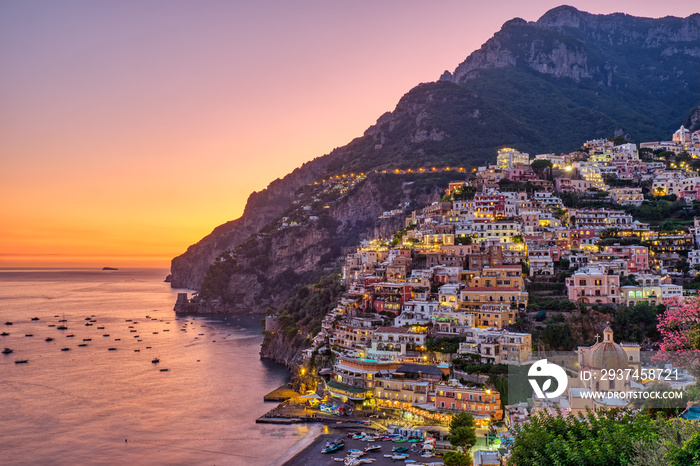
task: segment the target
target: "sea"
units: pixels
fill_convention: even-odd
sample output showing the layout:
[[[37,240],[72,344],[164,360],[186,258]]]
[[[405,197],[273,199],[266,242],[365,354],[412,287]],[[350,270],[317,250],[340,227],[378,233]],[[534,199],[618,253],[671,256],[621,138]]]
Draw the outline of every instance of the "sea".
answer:
[[[260,316],[244,316],[220,320],[201,317],[177,317],[172,310],[178,290],[164,282],[167,269],[0,269],[0,334],[0,348],[11,348],[11,354],[0,354],[0,464],[8,464],[253,465],[281,464],[308,444],[319,434],[317,427],[255,424],[255,420],[275,405],[263,401],[263,395],[289,381],[289,372],[283,367],[261,360],[258,353],[262,340]]]

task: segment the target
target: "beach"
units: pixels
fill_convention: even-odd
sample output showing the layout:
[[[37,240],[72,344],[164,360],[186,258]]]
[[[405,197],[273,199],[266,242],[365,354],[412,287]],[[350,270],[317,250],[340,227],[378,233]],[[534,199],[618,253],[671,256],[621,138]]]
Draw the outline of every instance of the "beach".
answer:
[[[422,458],[420,455],[420,449],[416,444],[408,443],[396,443],[389,441],[368,442],[347,437],[347,432],[355,432],[352,430],[339,430],[323,434],[318,437],[301,451],[284,463],[284,466],[325,466],[336,465],[343,464],[334,460],[334,458],[344,458],[350,449],[359,449],[363,450],[369,445],[377,444],[381,445],[381,451],[369,453],[364,457],[367,458],[377,459],[371,464],[376,466],[404,464],[404,461],[395,461],[390,458],[383,457],[386,454],[390,454],[392,449],[397,446],[405,446],[409,448],[409,458],[421,463],[439,462],[441,458]],[[341,437],[345,442],[345,447],[337,452],[329,454],[322,454],[321,451],[327,442],[332,441]]]

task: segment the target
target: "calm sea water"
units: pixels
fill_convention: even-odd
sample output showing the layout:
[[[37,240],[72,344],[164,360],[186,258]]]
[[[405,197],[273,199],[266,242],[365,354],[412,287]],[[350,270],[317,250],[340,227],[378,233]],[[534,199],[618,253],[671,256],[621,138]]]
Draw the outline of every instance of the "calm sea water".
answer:
[[[11,348],[14,353],[0,356],[0,464],[278,464],[312,438],[308,427],[256,425],[254,420],[274,406],[261,400],[264,394],[289,380],[286,369],[260,361],[258,353],[262,339],[258,316],[228,321],[214,321],[203,318],[177,318],[172,311],[177,291],[162,281],[168,270],[135,269],[114,271],[88,270],[0,270],[0,331],[11,335],[0,337],[0,348]],[[65,318],[68,330],[56,329]],[[28,364],[15,364],[15,360],[26,360]]]

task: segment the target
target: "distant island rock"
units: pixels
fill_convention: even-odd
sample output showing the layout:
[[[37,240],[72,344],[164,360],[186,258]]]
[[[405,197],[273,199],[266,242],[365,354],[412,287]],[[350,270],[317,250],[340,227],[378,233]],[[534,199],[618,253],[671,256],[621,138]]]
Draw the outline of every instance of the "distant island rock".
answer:
[[[103,267],[102,271],[114,271],[119,270],[118,268],[108,267]]]

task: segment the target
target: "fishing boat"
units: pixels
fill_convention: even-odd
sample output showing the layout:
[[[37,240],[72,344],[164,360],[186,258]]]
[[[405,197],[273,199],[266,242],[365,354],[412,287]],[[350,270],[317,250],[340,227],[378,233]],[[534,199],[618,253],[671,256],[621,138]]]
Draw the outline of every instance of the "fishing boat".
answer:
[[[154,358],[151,362],[154,364],[156,364],[160,362],[159,358]]]
[[[2,332],[0,335],[1,336],[6,336],[11,335],[7,332]]]
[[[9,348],[5,348],[2,352],[2,354],[10,354],[14,351],[13,350]]]
[[[55,340],[51,337],[48,337],[44,340],[47,342],[48,342]]]
[[[381,445],[377,444],[373,444],[375,445],[370,445],[365,448],[365,452],[373,452],[380,451],[381,449]]]
[[[31,318],[32,321],[36,321],[40,320],[39,317],[35,317]]]
[[[16,359],[15,364],[24,364],[28,363],[28,360],[17,360]]]
[[[395,438],[394,443],[406,443],[407,441],[407,439],[401,438],[400,439],[396,439]]]
[[[13,325],[13,322],[8,321],[4,324],[7,325]]]
[[[70,348],[69,348],[65,347],[67,348],[62,348],[61,351],[70,351]]]
[[[409,455],[406,453],[399,453],[391,456],[391,459],[394,460],[403,460],[407,459]]]
[[[395,447],[391,450],[394,452],[403,453],[408,451],[409,450],[408,447]]]

